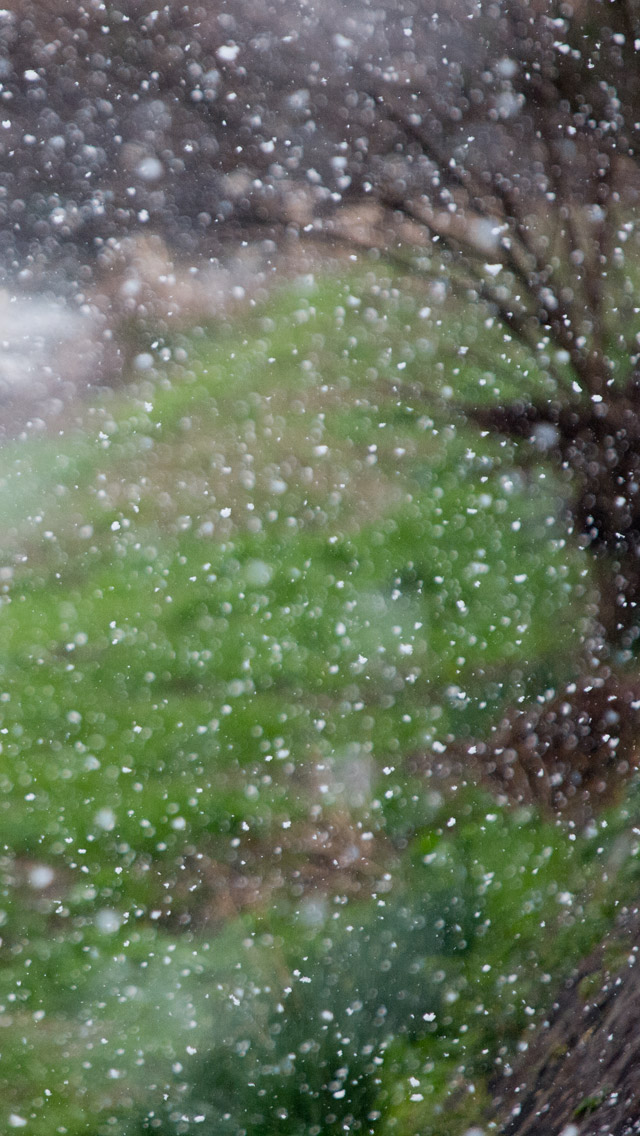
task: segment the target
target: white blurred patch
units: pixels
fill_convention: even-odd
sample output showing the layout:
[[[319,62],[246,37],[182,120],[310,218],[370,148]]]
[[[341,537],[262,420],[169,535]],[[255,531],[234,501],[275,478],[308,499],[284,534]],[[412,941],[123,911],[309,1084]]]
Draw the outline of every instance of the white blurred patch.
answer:
[[[137,165],[135,172],[142,180],[151,182],[159,180],[162,176],[164,172],[164,167],[161,161],[152,154],[141,159]]]
[[[116,822],[116,816],[112,808],[106,807],[102,807],[95,815],[94,820],[96,825],[104,831],[110,832],[114,829]]]
[[[55,877],[55,872],[49,865],[43,864],[35,864],[29,870],[28,878],[30,886],[35,889],[39,890],[47,888],[53,881]]]
[[[96,926],[98,930],[105,934],[114,934],[120,929],[122,922],[121,916],[113,908],[103,908],[97,912],[95,920]]]

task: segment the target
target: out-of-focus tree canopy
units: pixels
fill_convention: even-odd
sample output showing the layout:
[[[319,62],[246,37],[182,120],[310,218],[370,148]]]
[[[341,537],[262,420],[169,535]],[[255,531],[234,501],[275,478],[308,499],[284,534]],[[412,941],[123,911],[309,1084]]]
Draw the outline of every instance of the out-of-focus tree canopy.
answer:
[[[356,198],[443,208],[455,235],[457,218],[490,219],[477,237],[491,248],[493,219],[524,204],[534,214],[562,196],[600,207],[620,192],[631,193],[629,162],[635,160],[639,136],[632,5],[562,5],[391,2],[383,7],[334,1],[319,8],[299,2],[214,4],[137,2],[69,4],[66,0],[12,0],[0,15],[4,255],[29,250],[38,263],[77,243],[98,252],[100,243],[142,226],[160,229],[187,253],[194,253],[231,221],[238,225],[317,216]]]

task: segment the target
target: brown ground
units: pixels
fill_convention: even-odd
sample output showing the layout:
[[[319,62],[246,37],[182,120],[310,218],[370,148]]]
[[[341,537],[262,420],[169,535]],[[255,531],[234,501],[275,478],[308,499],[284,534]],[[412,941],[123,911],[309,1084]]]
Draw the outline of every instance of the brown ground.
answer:
[[[483,784],[504,805],[537,807],[549,818],[558,817],[582,827],[604,808],[621,800],[629,780],[640,763],[640,678],[629,675],[620,678],[603,667],[601,673],[568,684],[550,696],[509,711],[487,738],[452,742],[441,756],[431,753],[412,756],[409,766],[411,772],[424,773],[433,785],[447,789],[473,782]]]

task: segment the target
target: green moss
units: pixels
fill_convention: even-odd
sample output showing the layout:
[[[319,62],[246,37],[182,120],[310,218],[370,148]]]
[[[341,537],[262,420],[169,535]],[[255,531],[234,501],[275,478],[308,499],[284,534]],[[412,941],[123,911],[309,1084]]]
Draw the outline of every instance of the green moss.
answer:
[[[609,1091],[603,1089],[592,1095],[585,1097],[574,1110],[573,1115],[574,1120],[590,1115],[599,1109],[606,1099]]]

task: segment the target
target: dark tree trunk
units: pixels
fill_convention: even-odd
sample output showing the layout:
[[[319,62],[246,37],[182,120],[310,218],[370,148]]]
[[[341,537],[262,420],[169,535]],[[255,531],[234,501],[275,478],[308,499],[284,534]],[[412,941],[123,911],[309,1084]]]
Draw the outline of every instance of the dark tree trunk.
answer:
[[[538,440],[556,463],[570,472],[572,484],[568,506],[575,530],[596,561],[596,573],[600,594],[600,622],[606,643],[615,650],[629,648],[640,633],[640,376],[635,373],[628,384],[620,390],[611,389],[588,405],[554,403],[475,408],[467,413],[482,427],[517,438]]]
[[[636,964],[640,950],[640,914],[637,908],[625,912],[615,933],[585,961],[564,988],[548,1018],[538,1030],[516,1069],[496,1083],[494,1101],[500,1133],[507,1136],[623,1136],[640,1133],[640,972]]]

